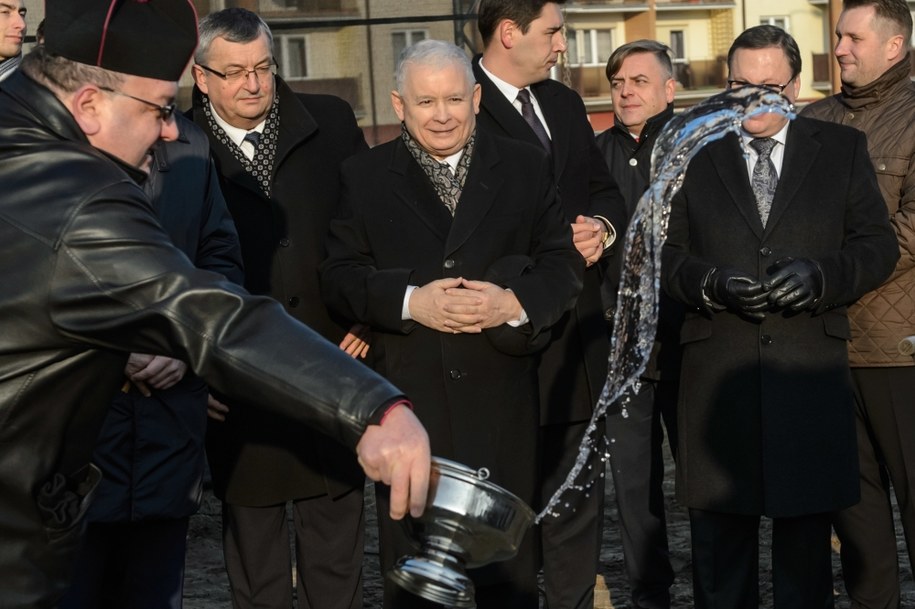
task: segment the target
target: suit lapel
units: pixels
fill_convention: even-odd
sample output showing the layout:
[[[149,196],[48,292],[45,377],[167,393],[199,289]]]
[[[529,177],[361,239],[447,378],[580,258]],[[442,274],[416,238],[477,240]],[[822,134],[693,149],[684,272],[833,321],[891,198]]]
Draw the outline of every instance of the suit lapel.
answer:
[[[496,172],[496,167],[500,161],[499,155],[486,136],[478,130],[473,156],[446,244],[446,256],[450,254],[462,246],[475,231],[487,214],[495,201],[495,197],[504,179]]]
[[[389,170],[394,187],[393,191],[407,209],[416,215],[437,236],[444,242],[447,238],[452,222],[451,214],[439,198],[433,186],[402,140],[398,138],[397,144],[394,146]]]
[[[767,233],[773,229],[781,216],[793,201],[798,191],[820,151],[820,144],[815,137],[816,129],[811,123],[803,120],[794,120],[788,129],[781,173],[766,228]]]
[[[763,233],[763,229],[753,192],[751,187],[744,154],[740,146],[740,137],[734,134],[729,134],[717,145],[708,146],[708,150],[718,175],[733,201],[755,234],[761,238]]]

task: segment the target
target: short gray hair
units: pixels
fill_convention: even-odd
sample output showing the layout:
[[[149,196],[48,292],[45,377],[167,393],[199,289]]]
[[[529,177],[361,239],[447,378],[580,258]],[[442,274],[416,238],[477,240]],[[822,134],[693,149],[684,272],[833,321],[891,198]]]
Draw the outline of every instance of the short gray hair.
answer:
[[[57,94],[69,94],[74,92],[82,86],[88,84],[93,84],[114,89],[118,88],[124,81],[124,74],[81,63],[47,52],[44,45],[39,45],[23,58],[20,68],[26,75],[49,88]]]
[[[199,21],[199,41],[194,56],[195,63],[200,64],[206,62],[213,41],[219,37],[234,43],[247,43],[258,39],[262,33],[267,35],[271,56],[274,56],[274,42],[272,33],[268,25],[255,13],[249,10],[241,8],[229,8],[206,15]]]
[[[395,72],[395,86],[398,93],[403,95],[406,75],[406,68],[410,65],[427,65],[437,67],[443,67],[450,64],[463,69],[469,87],[472,88],[476,81],[470,60],[464,51],[452,43],[430,39],[421,41],[405,48],[400,55]]]

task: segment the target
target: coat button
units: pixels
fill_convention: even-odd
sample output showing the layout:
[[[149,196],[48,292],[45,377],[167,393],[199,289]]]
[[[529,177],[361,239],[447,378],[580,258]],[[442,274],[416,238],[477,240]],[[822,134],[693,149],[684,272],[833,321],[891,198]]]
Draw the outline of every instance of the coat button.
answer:
[[[449,375],[451,379],[456,381],[461,379],[462,378],[462,374],[460,370],[454,369],[449,372]]]
[[[291,241],[287,238],[283,238],[279,241],[279,245],[284,248],[289,246]]]
[[[772,251],[770,247],[766,246],[765,246],[760,249],[760,254],[765,257],[767,257],[771,255]]]
[[[880,171],[886,171],[886,166],[884,163],[880,163],[877,168]]]
[[[855,117],[855,113],[851,112],[847,114],[849,119],[854,119]]]
[[[634,167],[638,165],[638,160],[635,158],[630,158],[628,163],[629,163],[630,166]]]
[[[295,296],[288,298],[288,305],[293,308],[298,306],[300,302],[300,301],[299,297]]]
[[[443,264],[444,268],[447,269],[453,269],[456,263],[453,259],[446,259]]]
[[[773,339],[770,335],[766,334],[765,334],[761,336],[761,343],[764,345],[769,345],[773,343]]]

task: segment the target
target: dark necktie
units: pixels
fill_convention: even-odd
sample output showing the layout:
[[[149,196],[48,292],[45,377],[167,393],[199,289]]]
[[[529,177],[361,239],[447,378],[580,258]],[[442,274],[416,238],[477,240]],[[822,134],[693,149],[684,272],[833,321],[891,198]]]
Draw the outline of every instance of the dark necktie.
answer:
[[[757,138],[750,141],[750,144],[758,154],[758,158],[754,167],[751,184],[756,200],[758,212],[763,226],[765,228],[771,208],[772,201],[777,187],[778,175],[775,167],[770,157],[771,152],[777,141],[770,138]]]
[[[551,141],[543,125],[537,116],[531,101],[530,92],[526,89],[521,89],[518,93],[517,98],[521,105],[521,110],[522,116],[532,129],[540,142],[549,155],[551,153]]]
[[[249,142],[252,146],[256,151],[261,135],[259,131],[250,131],[245,134],[243,141]]]

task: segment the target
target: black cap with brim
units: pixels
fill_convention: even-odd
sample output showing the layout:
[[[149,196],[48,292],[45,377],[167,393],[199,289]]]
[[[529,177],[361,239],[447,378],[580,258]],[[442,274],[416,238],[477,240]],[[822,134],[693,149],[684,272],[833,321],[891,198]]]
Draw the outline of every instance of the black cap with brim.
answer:
[[[197,43],[197,21],[196,12],[190,0],[46,0],[45,45],[47,52],[81,63],[127,74],[168,81],[177,81],[187,66]]]

